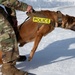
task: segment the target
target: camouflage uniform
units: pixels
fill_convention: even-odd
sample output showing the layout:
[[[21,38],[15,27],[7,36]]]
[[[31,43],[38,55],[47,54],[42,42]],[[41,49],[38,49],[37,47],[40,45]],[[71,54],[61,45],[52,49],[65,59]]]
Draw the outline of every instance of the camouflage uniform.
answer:
[[[1,68],[3,68],[2,71],[3,75],[16,75],[16,73],[15,73],[14,73],[16,69],[15,69],[13,66],[14,70],[13,74],[10,74],[11,72],[10,70],[10,73],[8,71],[8,74],[6,68],[4,69],[5,66],[9,66],[8,65],[8,64],[5,63],[9,63],[14,61],[19,57],[18,46],[15,34],[14,29],[13,30],[12,26],[6,18],[0,13],[0,50],[2,50],[3,54],[2,53],[2,58],[4,66]],[[12,12],[11,14],[12,16],[16,16],[15,9],[17,10],[26,11],[26,9],[28,5],[22,2],[20,2],[17,0],[0,0],[0,4],[1,4],[7,7],[11,8]],[[20,74],[19,72],[19,74],[17,73],[19,75],[24,75],[24,73]],[[10,66],[10,63],[9,65]],[[10,69],[11,70],[11,67]]]
[[[3,54],[2,58],[4,63],[7,62],[11,61],[15,59],[17,59],[14,57],[16,56],[17,57],[18,57],[19,53],[18,55],[18,50],[16,38],[15,33],[11,25],[10,24],[1,13],[0,16],[0,40],[1,44],[0,42],[1,46],[0,44],[0,50],[4,51],[3,52]],[[9,57],[10,54],[11,53],[14,52],[15,51],[16,54],[15,55],[15,56],[14,56],[13,57],[14,53],[10,59],[10,55]],[[5,52],[10,52],[8,55],[8,53]],[[14,51],[13,51],[13,50],[14,50]]]
[[[7,7],[11,8],[12,12],[11,16],[12,14],[12,16],[16,16],[15,8],[16,10],[25,11],[26,11],[28,5],[22,2],[20,2],[17,0],[1,0],[1,2],[0,3]]]
[[[17,31],[15,30],[19,30],[17,28],[17,24],[16,15],[15,8],[16,10],[25,11],[26,10],[28,5],[22,2],[20,2],[17,0],[2,0],[2,4],[7,7],[11,8],[12,13],[10,14],[12,17],[12,19],[14,22],[13,21],[14,25],[13,25],[16,35],[19,35]],[[19,38],[20,37],[17,37],[17,41]]]
[[[15,47],[17,47],[16,43],[17,44],[15,37],[16,39],[14,31],[12,27],[8,21],[1,15],[0,16],[0,34],[1,38],[0,36],[1,42],[2,50],[5,52],[13,50],[13,48],[16,48],[14,50],[18,48]],[[22,2],[20,2],[17,0],[0,0],[0,4],[2,4],[7,7],[11,8],[12,12],[11,14],[12,16],[16,16],[15,9],[17,10],[26,11],[26,9],[28,5]],[[4,54],[3,57],[5,56]],[[16,56],[17,56],[17,55],[16,54]],[[10,59],[10,61],[11,61],[11,60]]]

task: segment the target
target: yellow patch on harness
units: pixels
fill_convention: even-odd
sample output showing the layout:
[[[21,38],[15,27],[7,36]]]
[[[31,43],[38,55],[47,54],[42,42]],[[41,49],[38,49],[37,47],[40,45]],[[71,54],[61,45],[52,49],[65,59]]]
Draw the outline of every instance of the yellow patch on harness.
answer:
[[[42,23],[46,24],[50,24],[51,20],[47,18],[35,17],[33,17],[33,22]]]

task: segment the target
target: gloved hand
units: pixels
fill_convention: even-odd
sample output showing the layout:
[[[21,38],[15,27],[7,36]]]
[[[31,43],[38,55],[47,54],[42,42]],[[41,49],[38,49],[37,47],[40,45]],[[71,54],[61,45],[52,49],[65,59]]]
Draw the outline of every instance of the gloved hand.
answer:
[[[28,5],[27,9],[27,13],[31,13],[35,11],[32,6]]]
[[[32,6],[28,5],[27,10],[25,11],[29,12],[27,13],[32,12],[32,8],[33,10]]]

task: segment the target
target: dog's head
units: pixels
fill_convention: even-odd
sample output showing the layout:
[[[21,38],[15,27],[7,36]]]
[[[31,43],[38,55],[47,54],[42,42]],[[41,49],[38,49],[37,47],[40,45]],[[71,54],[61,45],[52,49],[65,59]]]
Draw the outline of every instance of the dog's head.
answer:
[[[66,14],[67,20],[68,28],[75,31],[75,17],[67,15]]]

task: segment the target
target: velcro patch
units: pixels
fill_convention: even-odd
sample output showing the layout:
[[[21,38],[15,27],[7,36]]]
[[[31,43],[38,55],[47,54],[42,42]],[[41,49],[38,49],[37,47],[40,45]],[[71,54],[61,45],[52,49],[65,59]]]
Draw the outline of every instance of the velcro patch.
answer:
[[[51,22],[51,20],[47,18],[35,17],[33,17],[33,22],[42,23],[46,24],[50,24]]]

